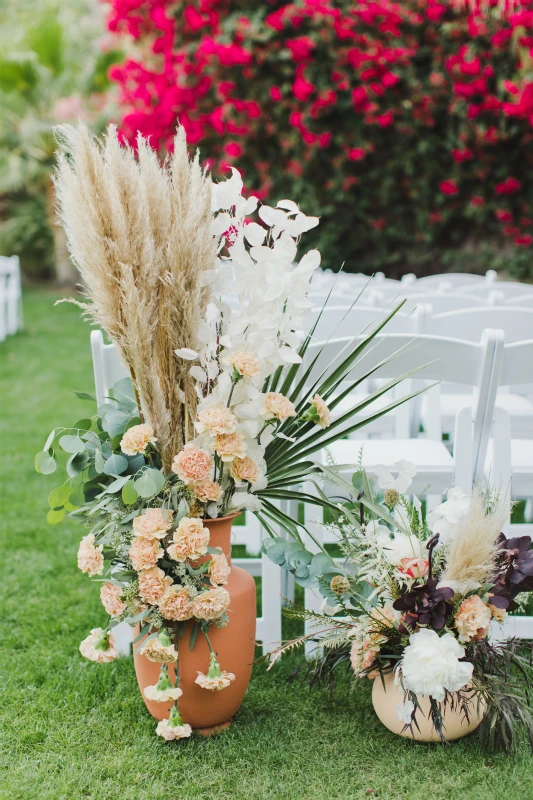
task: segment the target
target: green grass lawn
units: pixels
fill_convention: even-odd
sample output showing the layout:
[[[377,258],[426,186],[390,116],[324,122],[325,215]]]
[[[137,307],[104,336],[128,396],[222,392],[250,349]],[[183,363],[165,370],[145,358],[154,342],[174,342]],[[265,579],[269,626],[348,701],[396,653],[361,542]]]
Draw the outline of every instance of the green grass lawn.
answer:
[[[71,520],[53,528],[46,523],[47,496],[56,481],[34,473],[33,460],[52,428],[86,415],[87,406],[75,398],[72,389],[93,391],[88,326],[79,319],[78,309],[66,304],[53,308],[54,297],[48,293],[27,292],[25,307],[26,331],[2,344],[2,497],[3,513],[1,559],[1,670],[2,768],[0,799],[78,800],[191,800],[196,798],[302,800],[378,798],[385,800],[529,800],[533,795],[533,762],[525,746],[516,758],[483,755],[475,735],[451,746],[424,746],[395,737],[382,727],[372,711],[369,682],[360,682],[353,691],[348,680],[340,680],[331,701],[325,689],[309,691],[305,678],[287,679],[301,659],[295,654],[268,673],[263,663],[256,666],[246,699],[229,731],[211,739],[196,738],[168,745],[155,735],[155,726],[138,692],[131,659],[122,659],[109,665],[97,665],[81,658],[77,646],[91,628],[106,622],[95,585],[76,569],[76,551],[81,532]]]

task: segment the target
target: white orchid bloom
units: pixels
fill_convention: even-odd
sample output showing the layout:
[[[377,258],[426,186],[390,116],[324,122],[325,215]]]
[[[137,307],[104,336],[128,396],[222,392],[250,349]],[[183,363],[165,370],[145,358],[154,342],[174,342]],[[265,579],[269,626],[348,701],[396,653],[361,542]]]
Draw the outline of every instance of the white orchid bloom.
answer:
[[[470,508],[471,499],[461,488],[453,488],[448,491],[447,496],[447,500],[443,503],[435,507],[426,517],[427,523],[431,531],[440,535],[440,544],[445,544],[453,538],[454,528],[468,513]]]
[[[413,478],[416,474],[416,466],[412,463],[402,459],[393,465],[397,473],[395,478],[385,465],[377,465],[368,470],[377,476],[379,487],[383,490],[392,489],[396,490],[399,494],[404,494],[411,484]]]

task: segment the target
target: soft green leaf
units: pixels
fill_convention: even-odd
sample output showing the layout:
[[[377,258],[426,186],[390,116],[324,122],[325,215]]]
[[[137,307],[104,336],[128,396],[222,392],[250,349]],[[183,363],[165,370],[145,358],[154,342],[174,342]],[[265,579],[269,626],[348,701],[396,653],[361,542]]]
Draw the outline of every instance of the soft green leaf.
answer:
[[[53,456],[51,456],[48,452],[42,451],[37,453],[35,457],[35,467],[36,471],[42,474],[50,474],[54,472],[57,468],[57,464]]]
[[[149,498],[156,494],[158,490],[155,482],[146,471],[142,475],[135,479],[134,484],[135,489],[140,496],[144,498]]]
[[[63,435],[59,440],[59,444],[64,451],[70,453],[76,454],[81,453],[85,450],[85,442],[77,435]]]
[[[129,478],[122,488],[122,500],[125,505],[130,505],[136,502],[138,498],[138,494],[135,488],[133,479]]]
[[[91,419],[85,418],[79,420],[72,426],[74,430],[75,429],[84,431],[88,431],[90,428],[92,423]]]
[[[74,391],[75,395],[80,399],[89,401],[96,402],[96,398],[92,395],[85,392],[79,391]]]
[[[62,521],[66,514],[65,507],[60,509],[49,509],[47,516],[47,520],[49,524],[56,524]]]
[[[116,493],[122,489],[126,482],[130,480],[128,476],[122,476],[115,479],[112,483],[108,485],[105,491],[106,494],[112,494]]]
[[[69,485],[65,484],[55,488],[49,495],[48,499],[49,505],[51,509],[60,509],[68,502],[71,491]]]
[[[97,447],[94,454],[94,467],[97,474],[100,474],[104,472],[105,464],[104,458],[103,458],[102,454]]]
[[[72,478],[77,477],[85,468],[89,460],[89,455],[85,452],[80,453],[73,453],[68,460],[66,466],[67,474]]]
[[[113,454],[106,462],[104,466],[104,473],[108,475],[119,475],[123,472],[128,468],[128,463],[127,459],[123,456],[117,454]]]

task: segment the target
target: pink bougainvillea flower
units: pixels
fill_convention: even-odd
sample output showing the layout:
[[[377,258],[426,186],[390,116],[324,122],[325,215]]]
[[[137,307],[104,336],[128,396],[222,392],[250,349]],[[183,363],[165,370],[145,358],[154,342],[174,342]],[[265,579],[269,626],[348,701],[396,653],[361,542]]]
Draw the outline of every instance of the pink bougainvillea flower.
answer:
[[[439,184],[440,191],[444,194],[449,195],[454,195],[459,193],[459,189],[454,179],[450,180],[441,181]]]

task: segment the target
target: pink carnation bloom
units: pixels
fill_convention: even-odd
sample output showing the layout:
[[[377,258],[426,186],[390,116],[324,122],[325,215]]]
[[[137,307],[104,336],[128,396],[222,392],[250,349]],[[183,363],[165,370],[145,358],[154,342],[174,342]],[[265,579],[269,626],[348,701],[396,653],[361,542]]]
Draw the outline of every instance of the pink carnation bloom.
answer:
[[[201,519],[184,517],[180,522],[173,535],[173,542],[167,550],[171,558],[177,561],[196,560],[206,554],[210,539],[209,530],[204,526]]]
[[[467,642],[473,639],[478,639],[485,638],[488,634],[492,616],[490,608],[485,604],[479,595],[471,595],[462,601],[455,616],[455,626],[459,634],[459,641],[463,642]]]
[[[139,573],[139,596],[146,602],[155,605],[162,598],[167,588],[174,582],[170,576],[166,576],[163,570],[157,567],[145,570]]]
[[[156,566],[158,559],[164,555],[164,552],[160,545],[158,540],[150,540],[139,536],[135,536],[130,547],[129,554],[133,569],[138,572],[150,569]]]
[[[100,592],[100,599],[107,613],[111,616],[115,617],[120,615],[126,607],[121,598],[122,592],[121,588],[111,583],[107,582],[102,585]]]
[[[167,532],[172,526],[172,514],[168,509],[154,508],[148,508],[133,520],[132,526],[135,535],[151,540],[164,538]]]
[[[99,545],[95,548],[95,538],[93,534],[87,534],[81,541],[78,549],[77,558],[78,569],[85,573],[92,577],[103,573],[104,559],[102,553],[103,545]]]
[[[199,411],[196,427],[200,433],[206,431],[215,436],[233,433],[236,430],[237,422],[236,418],[232,411],[222,404],[208,407]]]
[[[192,604],[194,617],[208,621],[213,621],[219,618],[225,613],[228,608],[230,600],[230,595],[223,587],[218,587],[197,595],[193,600]]]
[[[159,602],[159,609],[161,614],[165,619],[177,621],[184,621],[189,620],[192,616],[192,609],[189,592],[185,587],[178,589],[174,586],[168,588],[166,592]]]
[[[141,424],[132,427],[125,433],[121,440],[120,445],[122,452],[128,455],[144,454],[149,444],[154,444],[158,441],[154,436],[153,428],[149,425]]]
[[[240,431],[235,431],[237,432],[225,435],[219,435],[215,437],[214,447],[217,453],[223,462],[230,462],[237,458],[244,458],[246,454],[246,444],[244,434]]]
[[[186,444],[181,452],[174,458],[171,469],[186,485],[205,480],[209,478],[213,468],[213,460],[210,454],[205,450],[196,447],[193,443]]]
[[[246,481],[253,484],[259,477],[260,473],[259,468],[255,461],[250,456],[246,456],[243,458],[236,458],[231,462],[230,471],[231,475],[236,482],[241,482]]]
[[[98,663],[105,663],[113,661],[118,657],[118,653],[115,648],[113,634],[100,628],[92,629],[88,637],[82,641],[79,647],[80,652],[85,658]]]
[[[224,553],[220,553],[211,557],[208,568],[210,579],[213,586],[224,585],[227,583],[229,576],[231,572],[231,568]]]

